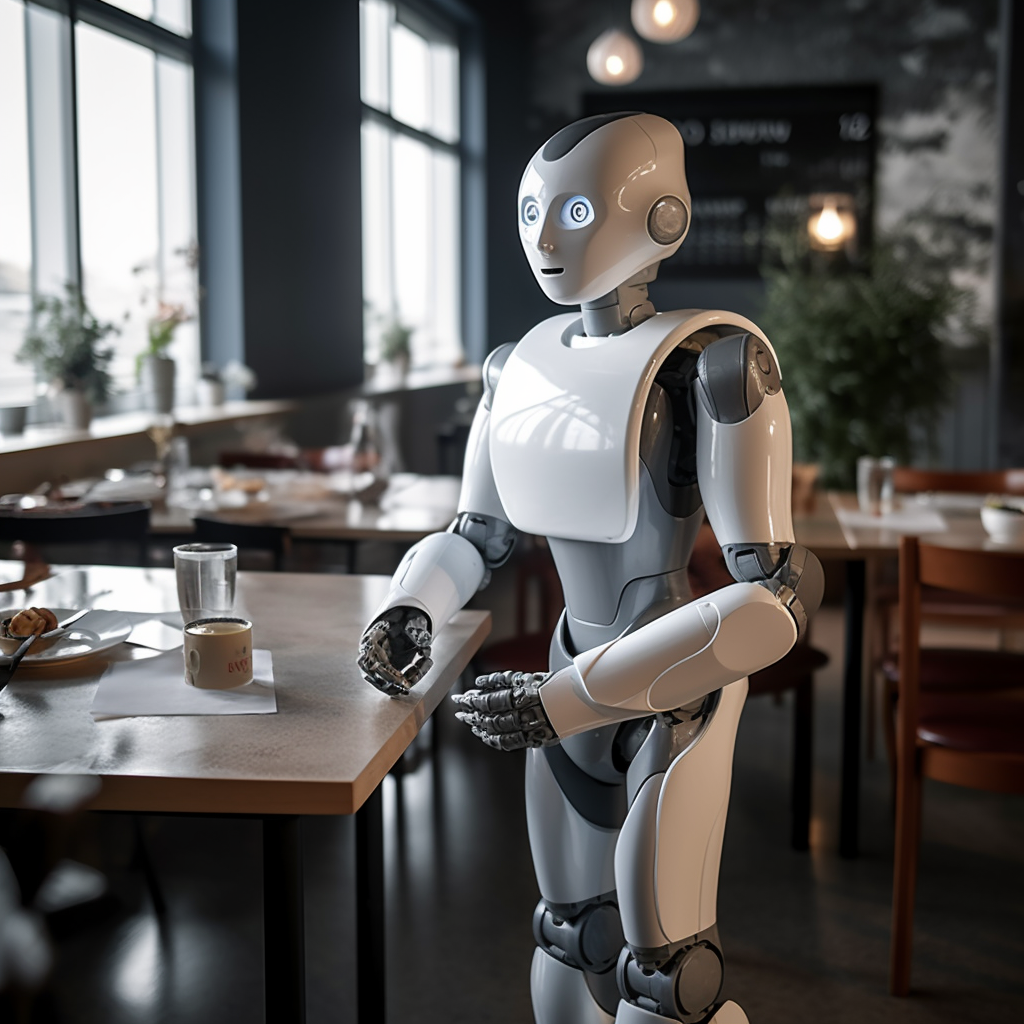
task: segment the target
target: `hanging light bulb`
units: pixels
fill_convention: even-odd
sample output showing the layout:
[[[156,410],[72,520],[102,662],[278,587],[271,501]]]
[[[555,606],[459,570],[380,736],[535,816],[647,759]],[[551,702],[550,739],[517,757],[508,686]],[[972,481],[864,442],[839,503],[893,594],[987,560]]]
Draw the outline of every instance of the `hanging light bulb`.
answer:
[[[840,206],[840,200],[846,198],[828,195],[823,198],[821,211],[813,212],[808,221],[809,240],[813,248],[825,251],[834,251],[844,247],[856,234],[856,222],[851,210]]]
[[[599,83],[609,85],[624,85],[635,81],[643,70],[643,57],[640,47],[632,37],[617,29],[610,29],[598,36],[587,50],[587,68],[592,78]]]
[[[631,9],[631,19],[634,27],[640,36],[652,42],[667,43],[677,41],[691,34],[697,24],[700,14],[700,5],[698,0],[632,0]]]

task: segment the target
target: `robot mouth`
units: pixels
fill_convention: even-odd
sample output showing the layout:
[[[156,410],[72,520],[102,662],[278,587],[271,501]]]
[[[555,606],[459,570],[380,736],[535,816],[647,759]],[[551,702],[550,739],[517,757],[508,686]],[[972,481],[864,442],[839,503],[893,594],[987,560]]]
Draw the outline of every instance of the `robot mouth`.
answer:
[[[564,273],[564,268],[542,268],[541,271],[542,274],[550,276],[559,275]]]

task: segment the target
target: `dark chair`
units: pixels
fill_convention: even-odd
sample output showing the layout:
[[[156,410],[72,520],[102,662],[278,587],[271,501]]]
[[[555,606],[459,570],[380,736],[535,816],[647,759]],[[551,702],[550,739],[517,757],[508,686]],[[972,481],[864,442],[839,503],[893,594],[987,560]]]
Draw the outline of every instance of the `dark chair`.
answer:
[[[1005,793],[1024,793],[1024,701],[982,692],[986,684],[984,660],[971,651],[963,659],[958,692],[928,692],[929,665],[919,644],[925,586],[993,600],[1024,600],[1024,552],[967,550],[922,543],[916,537],[904,537],[900,549],[899,590],[900,641],[896,739],[896,813],[890,989],[894,995],[907,995],[910,983],[913,913],[920,840],[922,779],[929,778],[961,786]],[[1018,684],[1024,690],[1024,654],[1016,654]],[[950,652],[943,652],[938,663],[949,660]]]
[[[238,547],[240,562],[245,563],[246,568],[256,569],[269,567],[274,571],[281,571],[291,550],[291,537],[286,527],[257,524],[242,524],[214,518],[195,517],[193,521],[194,529],[194,538],[197,542],[212,543],[232,543]]]
[[[972,595],[926,586],[922,590],[921,613],[924,620],[937,625],[979,627],[1002,630],[1024,629],[1024,601],[998,600],[989,594]],[[894,490],[901,494],[947,493],[964,494],[1024,494],[1024,468],[980,472],[921,469],[897,466],[894,471]],[[898,603],[898,588],[894,579],[880,584],[874,592],[873,607],[878,641],[873,667],[880,669],[883,682],[883,733],[890,765],[893,771],[895,742],[893,712],[898,668],[892,626]],[[942,677],[954,681],[963,679],[960,661],[943,661],[941,657],[925,651],[923,655],[929,687],[947,686]],[[1001,652],[991,652],[979,656],[987,662],[985,675],[993,687],[1004,686],[1005,662]],[[869,749],[873,746],[872,736],[875,720],[875,687],[873,679],[868,695]]]
[[[305,468],[306,463],[301,455],[234,450],[232,451],[221,451],[218,455],[218,465],[227,469],[238,467],[257,469],[294,469]]]
[[[43,559],[51,561],[87,561],[100,564],[148,565],[147,546],[151,505],[144,502],[88,502],[84,504],[46,505],[34,508],[0,507],[0,541],[21,542],[27,545]]]

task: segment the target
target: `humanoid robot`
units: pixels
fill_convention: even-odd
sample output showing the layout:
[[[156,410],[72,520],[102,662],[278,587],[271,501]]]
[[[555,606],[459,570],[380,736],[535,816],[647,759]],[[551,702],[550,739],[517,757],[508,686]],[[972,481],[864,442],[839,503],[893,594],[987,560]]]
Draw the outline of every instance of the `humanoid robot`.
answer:
[[[477,679],[476,688],[456,696],[460,716],[487,745],[503,750],[525,748],[528,831],[541,898],[534,914],[533,1006],[537,1024],[654,1024],[661,1021],[742,1024],[748,1018],[734,1001],[722,1002],[723,958],[716,925],[717,886],[736,730],[747,689],[746,675],[779,660],[793,646],[822,597],[823,576],[815,556],[795,543],[790,510],[792,436],[773,347],[753,323],[734,313],[693,309],[656,314],[646,292],[660,262],[677,250],[689,227],[690,204],[680,134],[667,120],[637,112],[586,118],[559,131],[532,157],[519,189],[520,238],[537,281],[550,300],[582,309],[537,324],[521,341],[494,350],[484,366],[484,393],[469,438],[458,515],[447,532],[426,537],[407,553],[361,642],[360,665],[368,681],[392,697],[405,693],[430,667],[430,639],[510,555],[517,530],[547,538],[567,604],[551,640],[549,673],[502,672]],[[735,582],[695,601],[688,586],[686,563],[706,512]]]

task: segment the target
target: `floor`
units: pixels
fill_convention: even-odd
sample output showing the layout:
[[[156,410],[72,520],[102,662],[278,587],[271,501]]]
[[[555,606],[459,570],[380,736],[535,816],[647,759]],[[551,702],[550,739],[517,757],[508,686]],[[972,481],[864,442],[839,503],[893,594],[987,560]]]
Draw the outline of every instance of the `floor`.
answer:
[[[737,742],[732,802],[721,875],[719,917],[727,962],[726,993],[743,1006],[753,1024],[874,1022],[1019,1024],[1024,1014],[1024,801],[927,784],[911,998],[898,1000],[886,995],[892,840],[887,770],[882,756],[863,765],[862,856],[846,861],[837,855],[840,611],[826,606],[815,621],[815,642],[832,653],[832,664],[818,675],[812,850],[801,854],[788,847],[789,706],[764,697],[747,703]],[[385,782],[390,1021],[523,1024],[532,1021],[527,979],[533,948],[529,918],[537,897],[525,834],[521,756],[486,750],[442,708],[437,719],[436,754],[424,732],[400,775]],[[112,891],[91,913],[55,921],[56,967],[24,1021],[34,1024],[209,1024],[263,1019],[259,824],[251,822],[149,817],[142,822],[170,908],[163,925],[154,918],[140,871],[131,863],[132,823],[123,817],[88,818],[79,829],[78,852],[105,865]],[[309,1024],[352,1019],[352,827],[348,820],[315,819],[304,822]]]

